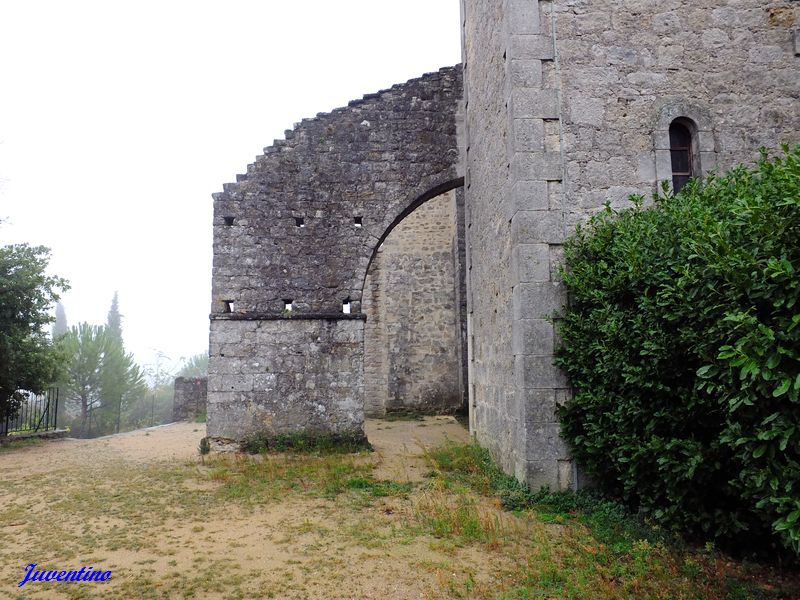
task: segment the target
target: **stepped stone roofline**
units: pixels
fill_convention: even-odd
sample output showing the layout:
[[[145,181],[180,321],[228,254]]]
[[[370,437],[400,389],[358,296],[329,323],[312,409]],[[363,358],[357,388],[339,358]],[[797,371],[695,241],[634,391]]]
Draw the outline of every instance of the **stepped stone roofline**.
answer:
[[[401,91],[411,85],[427,81],[437,81],[442,75],[451,77],[455,71],[461,72],[461,63],[453,66],[443,67],[436,71],[426,73],[419,77],[413,78],[403,83],[395,84],[388,88],[383,89],[373,93],[364,94],[362,98],[349,101],[347,106],[335,108],[328,112],[318,112],[315,117],[307,117],[294,124],[292,129],[285,130],[283,139],[274,139],[272,145],[263,148],[263,154],[256,157],[256,162],[248,164],[246,173],[236,174],[236,182],[223,184],[223,193],[229,191],[234,184],[246,181],[262,156],[283,151],[291,147],[289,143],[296,137],[297,133],[312,124],[319,123],[331,118],[334,118],[347,112],[354,108],[363,107],[373,101],[378,100],[386,94]],[[216,198],[219,191],[211,196]]]

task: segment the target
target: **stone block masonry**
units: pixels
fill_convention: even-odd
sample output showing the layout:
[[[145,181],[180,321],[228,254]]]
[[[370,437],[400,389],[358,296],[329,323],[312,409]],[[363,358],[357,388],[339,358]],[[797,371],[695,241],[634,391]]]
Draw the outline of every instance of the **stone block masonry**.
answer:
[[[173,421],[193,420],[199,416],[204,416],[207,411],[207,389],[208,379],[204,377],[193,378],[177,377],[174,383],[173,410]]]
[[[298,432],[355,436],[361,434],[364,410],[363,356],[364,330],[362,291],[368,266],[390,230],[422,203],[463,183],[459,168],[456,115],[461,94],[461,68],[453,66],[352,102],[348,106],[301,122],[248,167],[247,173],[214,197],[214,252],[210,340],[208,435],[219,445],[257,432],[268,436]]]
[[[296,319],[278,318],[273,320],[217,319],[211,322],[212,352],[220,358],[209,364],[208,434],[212,439],[241,440],[250,432],[271,436],[291,433],[362,435],[363,403],[357,392],[363,388],[362,371],[363,320],[358,318],[342,319]]]
[[[368,416],[382,416],[389,412],[406,412],[430,414],[452,413],[462,408],[462,366],[460,355],[461,306],[456,300],[459,263],[456,253],[457,220],[456,191],[451,191],[426,202],[407,217],[388,235],[376,254],[368,272],[362,306],[367,317],[365,335],[365,409]]]

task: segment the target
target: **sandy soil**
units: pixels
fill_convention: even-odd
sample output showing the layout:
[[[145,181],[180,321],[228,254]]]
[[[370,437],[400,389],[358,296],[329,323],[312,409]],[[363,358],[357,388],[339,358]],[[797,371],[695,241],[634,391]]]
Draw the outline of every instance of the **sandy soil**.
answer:
[[[428,417],[421,421],[387,421],[368,419],[365,424],[365,431],[379,459],[375,474],[380,479],[388,479],[396,481],[421,481],[428,467],[424,459],[424,454],[427,449],[437,445],[448,439],[458,441],[469,441],[469,432],[451,417]]]
[[[57,440],[0,452],[0,597],[67,598],[370,598],[393,599],[450,597],[448,590],[453,581],[490,578],[475,547],[456,547],[414,530],[413,498],[383,497],[361,505],[334,500],[296,496],[287,499],[247,505],[214,499],[215,484],[198,460],[198,445],[205,432],[204,425],[180,423],[91,440]],[[365,429],[374,447],[375,477],[400,482],[420,482],[428,468],[422,456],[425,449],[446,439],[468,440],[468,432],[450,417],[434,417],[419,421],[368,421]],[[107,583],[29,583],[17,589],[29,562],[48,569],[74,569],[87,565],[113,572]]]

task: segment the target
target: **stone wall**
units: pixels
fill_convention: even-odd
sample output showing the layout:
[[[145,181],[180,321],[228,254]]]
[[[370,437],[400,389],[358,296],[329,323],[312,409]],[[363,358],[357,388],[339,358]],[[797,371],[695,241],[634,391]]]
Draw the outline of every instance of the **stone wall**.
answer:
[[[256,431],[269,435],[302,431],[309,433],[361,434],[363,418],[363,337],[362,288],[370,261],[389,230],[424,202],[461,184],[456,118],[461,91],[461,68],[453,66],[363,98],[333,112],[302,121],[268,149],[233,183],[214,196],[214,249],[210,341],[208,433],[215,443],[241,439]]]
[[[298,318],[212,320],[211,326],[211,353],[220,358],[209,363],[208,434],[214,440],[240,440],[250,433],[258,432],[267,436],[291,433],[361,435],[363,420],[363,401],[356,391],[363,389],[362,372],[363,324],[362,319],[310,319]]]
[[[507,471],[529,481],[559,487],[556,460],[562,457],[560,448],[532,454],[550,456],[545,479],[529,474],[528,422],[537,417],[550,425],[555,416],[530,415],[529,384],[525,379],[536,365],[525,365],[528,348],[521,347],[535,328],[538,343],[552,342],[552,330],[543,319],[547,306],[528,307],[523,304],[528,286],[549,286],[555,294],[556,289],[549,281],[549,244],[535,233],[520,232],[520,224],[532,209],[548,212],[547,198],[540,198],[549,178],[555,177],[550,168],[551,155],[532,151],[546,116],[551,119],[553,102],[535,91],[542,88],[541,58],[549,58],[539,32],[538,11],[528,3],[468,0],[462,1],[466,129],[466,217],[470,398],[470,428]],[[540,159],[535,180],[521,173],[524,160]],[[532,90],[525,111],[512,91],[516,87]],[[537,384],[551,389],[561,382],[542,381]],[[552,61],[552,42],[549,57]]]
[[[177,377],[174,383],[173,410],[172,421],[192,420],[202,415],[205,415],[207,410],[207,389],[208,379],[204,377],[193,378]]]
[[[659,181],[672,179],[667,130],[674,117],[689,117],[697,126],[697,149],[703,172],[754,159],[761,144],[773,148],[781,141],[798,142],[800,129],[798,66],[792,31],[800,10],[796,2],[747,0],[724,2],[673,0],[666,2],[595,0],[462,0],[462,12],[466,123],[466,196],[470,348],[471,422],[480,442],[490,447],[505,469],[536,487],[564,488],[581,484],[560,436],[554,407],[569,398],[568,382],[553,366],[554,330],[547,318],[566,300],[557,276],[563,238],[607,200],[622,207],[630,193],[652,194]]]
[[[673,118],[684,116],[694,120],[700,133],[700,162],[703,171],[727,169],[738,163],[756,160],[759,146],[776,149],[781,142],[800,142],[800,59],[795,54],[792,31],[800,19],[800,4],[791,0],[773,1],[755,0],[719,1],[620,2],[613,0],[581,0],[553,3],[552,19],[557,31],[557,48],[566,175],[563,201],[566,220],[570,228],[608,200],[621,207],[632,192],[650,197],[657,181],[671,179],[667,130]]]
[[[348,106],[301,122],[281,140],[276,140],[235,183],[225,185],[223,192],[214,194],[214,257],[212,279],[212,314],[231,312],[281,314],[287,300],[292,300],[295,310],[306,313],[341,312],[343,300],[351,299],[353,313],[360,312],[361,290],[371,256],[387,231],[425,200],[459,185],[455,114],[461,94],[460,67],[448,68],[351,102]]]
[[[452,191],[428,201],[413,212],[392,230],[376,253],[367,275],[362,306],[366,315],[364,357],[365,389],[365,411],[368,416],[380,416],[388,412],[451,413],[461,408],[462,398],[460,344],[460,315],[457,294],[457,227],[456,192]]]

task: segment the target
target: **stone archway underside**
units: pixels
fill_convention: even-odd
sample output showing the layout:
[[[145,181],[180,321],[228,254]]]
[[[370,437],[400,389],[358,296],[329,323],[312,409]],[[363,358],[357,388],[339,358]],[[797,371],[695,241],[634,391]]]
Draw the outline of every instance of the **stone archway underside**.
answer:
[[[255,432],[268,436],[291,433],[363,435],[363,353],[364,317],[361,311],[362,287],[371,258],[386,233],[409,212],[432,195],[462,185],[455,120],[462,92],[461,67],[447,68],[352,102],[347,106],[302,122],[248,166],[247,173],[214,197],[214,248],[208,393],[208,435],[215,440],[240,440]],[[343,312],[343,303],[348,302],[350,313]]]

